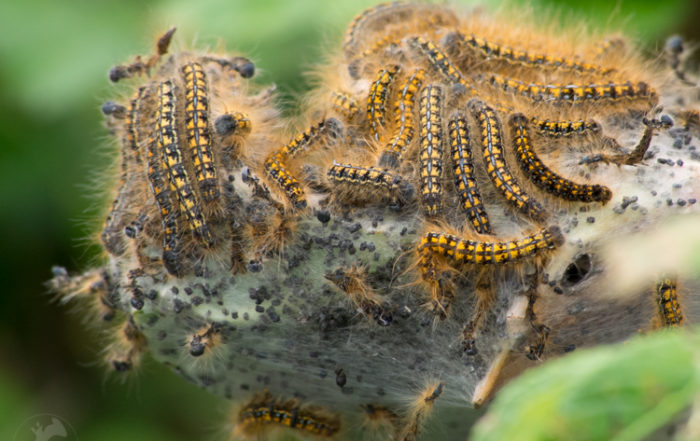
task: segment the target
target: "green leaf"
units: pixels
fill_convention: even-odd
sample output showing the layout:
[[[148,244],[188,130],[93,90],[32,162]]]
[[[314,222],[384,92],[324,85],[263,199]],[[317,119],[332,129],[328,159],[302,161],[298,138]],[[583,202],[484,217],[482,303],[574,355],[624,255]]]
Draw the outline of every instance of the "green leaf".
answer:
[[[514,439],[521,441],[579,440],[592,441],[639,441],[672,421],[675,416],[689,406],[700,389],[700,380],[696,363],[698,337],[687,332],[666,331],[634,339],[620,344],[581,351],[548,363],[525,374],[500,392],[489,411],[475,426],[471,441],[503,440]]]

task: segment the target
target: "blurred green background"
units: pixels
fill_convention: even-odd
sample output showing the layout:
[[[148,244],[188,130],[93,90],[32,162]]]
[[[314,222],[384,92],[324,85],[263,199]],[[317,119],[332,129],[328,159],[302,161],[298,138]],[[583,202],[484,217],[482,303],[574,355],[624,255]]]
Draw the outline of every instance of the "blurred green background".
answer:
[[[375,1],[281,0],[243,1],[239,0],[105,1],[4,0],[0,4],[0,288],[0,439],[8,441],[26,418],[39,413],[57,414],[74,426],[82,440],[161,440],[226,439],[222,422],[228,411],[227,403],[189,385],[164,368],[148,361],[140,373],[124,384],[105,374],[99,360],[101,333],[86,329],[79,314],[53,302],[43,286],[54,264],[66,265],[72,273],[88,267],[100,251],[86,239],[103,222],[93,214],[102,203],[92,185],[112,161],[105,149],[107,135],[99,108],[103,101],[117,96],[106,78],[111,66],[129,60],[134,54],[150,52],[155,36],[172,25],[178,26],[176,41],[182,46],[206,47],[223,40],[227,49],[245,54],[255,61],[260,83],[275,82],[289,103],[309,87],[301,73],[311,66],[322,52],[336,46],[349,19]],[[594,27],[622,28],[654,53],[669,34],[679,33],[690,40],[700,41],[700,6],[696,0],[642,1],[578,1],[555,2],[566,19],[587,20]]]

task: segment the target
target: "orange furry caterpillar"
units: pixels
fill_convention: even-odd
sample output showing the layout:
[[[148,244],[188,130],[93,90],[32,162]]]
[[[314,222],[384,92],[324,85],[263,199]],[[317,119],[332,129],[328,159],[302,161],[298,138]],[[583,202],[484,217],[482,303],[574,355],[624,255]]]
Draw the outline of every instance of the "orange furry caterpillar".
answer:
[[[658,103],[658,94],[647,83],[643,82],[634,83],[630,82],[620,83],[592,84],[581,85],[575,84],[543,84],[531,83],[509,78],[495,73],[488,76],[483,80],[495,89],[516,94],[527,98],[535,102],[542,102],[559,104],[564,103],[574,104],[607,101],[605,102],[614,102],[625,101],[630,103],[639,101],[644,102],[651,108]]]
[[[443,144],[442,114],[444,97],[442,88],[438,85],[428,85],[421,91],[419,112],[420,116],[420,154],[421,200],[425,216],[437,216],[442,206],[443,193],[442,188],[442,172],[443,164],[442,160]]]
[[[525,258],[532,257],[545,250],[551,250],[560,246],[565,242],[559,226],[550,226],[533,234],[527,235],[519,239],[503,242],[482,242],[458,237],[449,233],[428,232],[422,238],[418,247],[419,251],[429,250],[432,254],[444,256],[451,260],[456,264],[474,264],[478,265],[491,264],[506,264],[515,262]]]
[[[540,188],[553,195],[570,201],[607,203],[612,197],[612,191],[605,186],[580,184],[571,181],[560,176],[544,165],[532,148],[529,137],[526,117],[522,114],[516,114],[511,116],[510,122],[513,133],[516,156],[521,168],[530,179],[534,183]]]
[[[470,97],[476,94],[472,85],[456,67],[446,54],[436,45],[432,42],[422,37],[413,37],[410,41],[411,45],[416,48],[426,57],[428,62],[451,84],[458,84],[464,87]]]
[[[676,282],[677,281],[667,278],[657,285],[656,290],[659,316],[664,327],[677,327],[683,324],[683,316],[680,304],[678,300]]]
[[[162,251],[162,262],[168,273],[178,276],[181,272],[182,266],[180,262],[181,246],[179,235],[179,227],[177,207],[174,202],[175,197],[171,185],[166,184],[166,178],[164,174],[164,162],[162,158],[162,149],[152,135],[147,142],[147,158],[148,164],[147,175],[152,193],[155,199],[161,219],[161,226],[163,234]]]
[[[286,400],[274,397],[266,390],[263,394],[254,396],[238,413],[236,431],[244,435],[251,436],[260,435],[275,427],[294,429],[303,433],[326,438],[333,437],[340,429],[340,421],[338,417],[322,408],[316,406],[302,405],[297,399]]]
[[[185,126],[187,134],[187,140],[195,171],[195,175],[202,198],[206,203],[218,199],[220,192],[218,186],[212,151],[212,143],[209,124],[209,98],[206,74],[201,64],[193,62],[184,65],[181,70],[185,83]]]
[[[481,142],[483,157],[491,182],[503,195],[508,202],[524,214],[539,222],[542,222],[548,217],[540,203],[531,198],[522,188],[508,168],[503,153],[503,134],[500,122],[493,109],[478,100],[470,100],[468,106],[478,121],[481,133]]]
[[[534,54],[524,50],[520,50],[498,44],[480,37],[473,35],[465,36],[464,34],[457,32],[456,36],[459,42],[471,48],[483,58],[488,61],[504,61],[510,64],[514,64],[535,69],[556,69],[587,73],[591,73],[603,76],[615,71],[615,69],[603,67],[589,63],[581,62],[545,54]]]
[[[371,85],[367,101],[367,116],[369,124],[371,137],[378,141],[380,138],[380,130],[383,126],[385,117],[386,107],[386,103],[392,83],[401,70],[400,65],[392,65],[378,71],[377,79]]]
[[[191,230],[208,246],[212,246],[214,241],[207,223],[201,211],[201,207],[196,194],[192,191],[191,184],[183,160],[178,138],[177,125],[175,119],[176,106],[175,89],[172,80],[167,80],[160,83],[157,89],[156,128],[156,143],[163,153],[165,161],[165,168],[171,184],[178,199],[181,211],[185,214]]]
[[[398,204],[402,204],[411,199],[414,193],[414,187],[399,175],[388,171],[370,167],[362,167],[349,164],[338,164],[334,162],[327,173],[327,178],[336,190],[336,196],[341,200],[353,203],[372,201],[377,202],[386,199],[390,199]]]
[[[481,234],[491,234],[491,229],[489,219],[484,207],[474,174],[469,136],[466,120],[463,115],[458,114],[452,117],[448,125],[452,156],[455,187],[460,198],[461,205],[475,231]]]
[[[420,89],[425,77],[425,70],[419,69],[408,78],[400,89],[400,92],[395,104],[394,112],[395,116],[395,131],[394,135],[384,149],[378,163],[382,167],[396,168],[399,164],[399,160],[413,139],[415,130],[415,126],[413,118],[413,112],[415,97]]]
[[[553,137],[569,137],[575,135],[583,135],[588,133],[593,134],[599,134],[601,130],[601,126],[597,121],[591,120],[557,120],[541,119],[537,117],[533,117],[529,120],[535,128],[541,135]]]
[[[342,114],[349,120],[353,118],[357,114],[359,110],[357,102],[350,94],[333,91],[331,97],[331,103],[334,108]]]
[[[285,195],[296,209],[300,209],[305,208],[307,204],[304,191],[300,183],[287,169],[285,163],[287,159],[292,158],[301,151],[306,150],[315,139],[324,134],[330,133],[334,136],[340,128],[340,122],[332,117],[321,121],[309,127],[306,131],[300,133],[281,149],[268,157],[265,162],[264,167],[268,175],[277,185],[283,189]]]

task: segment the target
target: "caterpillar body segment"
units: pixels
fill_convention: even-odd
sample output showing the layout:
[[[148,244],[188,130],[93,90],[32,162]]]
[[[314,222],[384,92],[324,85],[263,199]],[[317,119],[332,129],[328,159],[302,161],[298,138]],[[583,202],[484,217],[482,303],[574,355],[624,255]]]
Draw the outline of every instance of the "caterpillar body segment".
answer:
[[[582,136],[588,134],[595,135],[600,134],[602,129],[599,123],[594,120],[557,120],[543,119],[536,117],[531,117],[530,122],[535,129],[540,135],[557,138],[562,137]]]
[[[176,197],[165,173],[165,165],[159,143],[155,139],[154,133],[147,143],[147,175],[151,191],[155,199],[161,220],[161,227],[163,236],[162,245],[162,262],[168,273],[176,276],[180,275],[182,270],[180,261],[181,255],[181,245],[179,235],[178,217],[179,213],[176,203]]]
[[[468,105],[478,123],[480,134],[483,159],[491,182],[510,204],[529,217],[538,222],[544,222],[548,215],[541,204],[532,198],[526,193],[508,168],[503,151],[503,134],[500,122],[492,108],[477,100],[471,100]]]
[[[175,117],[175,109],[176,103],[174,86],[171,80],[166,80],[158,85],[157,96],[156,123],[156,141],[158,145],[158,150],[162,151],[165,162],[165,168],[178,199],[181,211],[185,216],[191,229],[200,240],[207,246],[212,246],[214,242],[210,229],[203,216],[197,195],[193,191],[183,160],[179,144],[179,139]]]
[[[392,83],[401,70],[400,65],[392,65],[380,70],[375,81],[371,85],[367,101],[367,114],[370,130],[371,137],[379,142],[382,126],[383,128],[386,112],[386,106]]]
[[[327,118],[329,119],[324,119],[312,125],[306,130],[297,135],[277,153],[284,158],[293,158],[300,152],[304,151],[315,141],[323,135],[328,135],[335,138],[341,129],[339,120],[332,118]]]
[[[576,84],[547,84],[527,83],[523,81],[506,77],[499,74],[492,74],[484,78],[485,82],[495,89],[521,96],[529,99],[534,102],[542,102],[560,104],[566,103],[573,104],[604,102],[612,103],[625,102],[643,102],[652,107],[658,103],[658,94],[646,82],[636,82],[589,84],[584,85]]]
[[[593,74],[600,76],[606,76],[615,71],[613,68],[607,68],[590,63],[577,61],[570,59],[543,54],[532,53],[524,50],[520,50],[505,46],[499,44],[474,35],[467,35],[457,32],[456,37],[460,43],[472,49],[481,57],[489,61],[493,60],[504,61],[510,64],[536,69],[555,69],[565,71]]]
[[[473,229],[479,234],[491,234],[491,229],[489,219],[483,205],[483,200],[480,193],[474,172],[468,128],[465,117],[460,114],[456,114],[449,120],[448,127],[451,150],[451,154],[455,187],[460,199],[460,203]]]
[[[659,315],[662,325],[666,327],[677,327],[683,324],[684,319],[678,298],[677,293],[676,281],[669,278],[665,279],[657,285],[656,290]]]
[[[400,175],[381,169],[370,167],[364,167],[348,164],[338,164],[335,161],[328,171],[327,176],[328,180],[335,186],[347,186],[354,195],[357,195],[351,199],[358,200],[380,200],[385,197],[389,196],[397,199],[401,202],[404,202],[412,197],[413,193],[413,188],[410,183],[404,181]]]
[[[476,93],[472,85],[456,67],[446,54],[434,43],[422,37],[414,37],[409,40],[409,43],[420,51],[434,69],[440,73],[447,82],[453,85],[459,85],[463,86],[468,96],[475,96]]]
[[[295,209],[304,209],[307,205],[304,189],[294,175],[288,170],[287,163],[289,159],[294,157],[299,153],[306,150],[315,140],[324,135],[336,137],[341,129],[339,121],[333,118],[324,119],[313,125],[293,138],[289,143],[282,147],[279,151],[268,156],[264,164],[264,168],[269,178],[273,180],[283,191],[285,195]]]
[[[359,41],[363,33],[373,20],[386,17],[388,18],[393,16],[398,12],[397,7],[398,9],[409,5],[402,2],[387,2],[367,9],[363,11],[354,18],[347,29],[343,45],[343,49],[347,58],[352,57],[358,50],[360,45]],[[387,22],[382,22],[383,25]]]
[[[563,244],[564,238],[558,226],[549,226],[533,234],[527,235],[519,239],[502,242],[484,242],[462,238],[448,233],[428,232],[423,236],[419,245],[419,252],[428,251],[433,254],[446,257],[457,265],[466,264],[485,265],[514,263],[523,259],[534,257],[543,252],[557,248]]]
[[[192,61],[182,66],[181,71],[185,86],[185,126],[187,138],[187,144],[194,167],[196,179],[202,199],[206,202],[210,202],[219,198],[220,193],[214,161],[209,123],[209,102],[207,78],[202,65]]]
[[[394,135],[385,147],[378,162],[380,167],[387,167],[394,168],[398,167],[401,156],[405,153],[415,134],[415,125],[413,117],[413,111],[415,102],[415,98],[420,89],[425,77],[425,71],[422,69],[417,69],[405,82],[400,89],[399,95],[394,108]]]
[[[239,411],[237,418],[237,430],[249,435],[258,435],[276,427],[294,429],[305,434],[328,438],[333,436],[341,429],[340,418],[320,407],[303,405],[297,399],[283,400],[273,396],[266,390],[263,394],[254,396],[252,400]]]
[[[442,109],[444,97],[441,86],[435,85],[429,85],[421,90],[419,107],[420,123],[420,155],[421,200],[424,214],[430,217],[438,215],[442,207],[443,191],[442,187],[443,147]]]
[[[352,120],[357,114],[359,110],[358,103],[350,94],[333,91],[331,97],[331,103],[334,109],[336,110],[344,116],[349,120]]]
[[[304,191],[298,180],[289,172],[284,164],[284,160],[282,155],[278,153],[269,157],[265,162],[264,167],[267,174],[283,191],[286,197],[296,209],[304,209],[307,205]]]
[[[606,203],[613,197],[610,189],[604,186],[596,185],[579,184],[560,176],[545,165],[534,151],[529,137],[527,119],[523,114],[513,114],[510,119],[516,158],[521,168],[534,184],[550,194],[569,201]]]

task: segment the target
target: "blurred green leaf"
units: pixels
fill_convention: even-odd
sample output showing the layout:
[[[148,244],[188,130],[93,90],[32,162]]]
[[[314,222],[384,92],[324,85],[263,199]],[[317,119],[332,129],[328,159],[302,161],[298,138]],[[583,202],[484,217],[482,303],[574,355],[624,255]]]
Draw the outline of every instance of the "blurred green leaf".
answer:
[[[581,351],[543,365],[528,372],[508,385],[498,394],[489,411],[475,427],[471,441],[509,440],[530,441],[580,440],[585,441],[639,441],[670,422],[680,412],[689,406],[700,389],[700,378],[697,363],[699,336],[684,332],[669,331],[637,338],[620,344]]]

